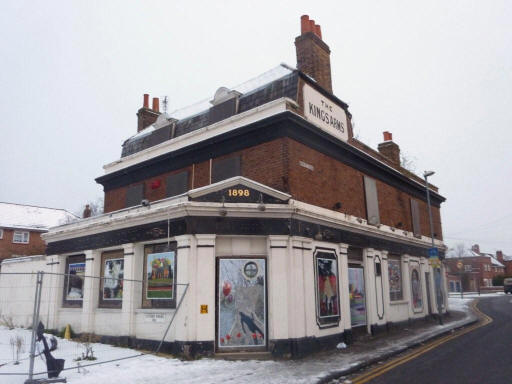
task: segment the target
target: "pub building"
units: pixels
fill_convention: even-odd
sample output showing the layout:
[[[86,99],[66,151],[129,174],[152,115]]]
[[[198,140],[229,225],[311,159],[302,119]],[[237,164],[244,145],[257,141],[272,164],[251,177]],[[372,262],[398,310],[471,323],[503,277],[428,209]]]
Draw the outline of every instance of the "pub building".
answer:
[[[235,88],[220,87],[210,100],[169,114],[159,111],[159,99],[144,95],[142,107],[138,110],[138,132],[123,142],[121,158],[104,166],[105,173],[95,180],[105,188],[104,214],[52,229],[43,237],[47,243],[46,269],[65,274],[55,280],[59,288],[49,304],[48,328],[60,328],[70,323],[75,332],[89,332],[136,347],[158,344],[171,318],[175,316],[162,349],[169,352],[202,355],[242,352],[265,352],[277,356],[298,356],[353,340],[360,333],[373,333],[437,313],[437,300],[446,313],[446,294],[436,295],[433,269],[427,260],[431,242],[424,180],[400,166],[400,150],[389,132],[384,132],[384,140],[375,151],[354,137],[348,105],[332,93],[330,49],[322,39],[321,28],[306,15],[301,17],[301,34],[296,38],[297,68],[283,64]],[[446,200],[430,185],[435,244],[444,256],[439,205]],[[103,280],[86,279],[82,276],[116,277]]]

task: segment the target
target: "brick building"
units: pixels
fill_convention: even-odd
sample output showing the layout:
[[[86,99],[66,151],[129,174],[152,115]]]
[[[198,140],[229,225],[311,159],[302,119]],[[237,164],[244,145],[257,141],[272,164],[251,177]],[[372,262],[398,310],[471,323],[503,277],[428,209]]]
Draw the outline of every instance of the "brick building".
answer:
[[[77,218],[72,214],[62,209],[56,209],[17,204],[0,202],[0,262],[4,259],[13,257],[44,254],[46,249],[46,244],[41,238],[41,234],[47,232],[49,228],[67,223]]]
[[[69,275],[77,265],[84,265],[85,275],[100,275],[112,258],[123,267],[123,277],[142,282],[142,287],[126,284],[119,299],[106,310],[103,303],[105,288],[89,284],[70,297],[63,277],[61,294],[52,303],[49,327],[60,327],[69,322],[76,331],[123,338],[133,345],[146,345],[159,339],[155,336],[175,313],[176,317],[164,347],[172,352],[217,353],[240,351],[266,351],[278,355],[299,355],[350,339],[355,328],[370,332],[437,313],[437,303],[446,311],[445,296],[434,291],[435,280],[440,281],[445,274],[429,266],[427,255],[431,243],[424,181],[400,166],[400,149],[388,131],[376,151],[353,137],[349,106],[332,93],[330,51],[314,21],[305,16],[301,17],[301,33],[296,39],[297,69],[284,64],[234,88],[219,87],[210,100],[170,114],[159,112],[159,99],[144,95],[142,107],[138,111],[137,132],[123,143],[121,158],[104,166],[105,174],[95,179],[105,188],[105,214],[51,230],[46,236],[48,264]],[[445,199],[431,186],[435,244],[444,256],[440,208]],[[146,317],[157,313],[164,317],[163,324],[144,325]],[[154,286],[153,279],[168,280],[167,290]],[[183,305],[177,312],[177,303],[184,296]],[[154,266],[165,264],[165,272]],[[189,285],[186,292],[178,283]]]
[[[447,252],[445,261],[446,269],[448,276],[448,284],[451,291],[459,291],[461,285],[464,291],[478,291],[483,287],[493,287],[493,279],[497,276],[502,276],[506,274],[505,266],[499,259],[504,257],[501,251],[496,252],[496,256],[489,253],[481,252],[478,244],[474,244],[470,250],[465,250],[462,255],[456,255],[453,249]]]

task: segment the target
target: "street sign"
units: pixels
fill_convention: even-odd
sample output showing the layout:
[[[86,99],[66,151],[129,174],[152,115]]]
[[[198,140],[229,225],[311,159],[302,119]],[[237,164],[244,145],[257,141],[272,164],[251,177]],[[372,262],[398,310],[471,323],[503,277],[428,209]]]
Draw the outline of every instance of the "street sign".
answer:
[[[439,254],[438,252],[438,248],[436,247],[432,247],[428,249],[428,252],[429,258],[438,258]]]
[[[441,263],[439,258],[437,257],[430,257],[429,260],[429,264],[434,268],[439,268],[441,267]]]

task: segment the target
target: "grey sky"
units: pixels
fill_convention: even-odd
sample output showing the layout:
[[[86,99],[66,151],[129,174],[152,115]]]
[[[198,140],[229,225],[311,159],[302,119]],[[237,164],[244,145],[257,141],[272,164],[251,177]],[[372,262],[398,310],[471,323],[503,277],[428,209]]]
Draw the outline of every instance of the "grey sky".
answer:
[[[382,140],[382,131],[390,130],[403,151],[413,158],[418,174],[427,169],[436,170],[432,180],[447,199],[441,211],[447,244],[463,241],[468,245],[477,241],[485,252],[501,249],[512,256],[512,163],[510,153],[512,145],[512,3],[508,1],[357,1],[318,2],[317,6],[310,1],[222,1],[171,2],[89,1],[32,2],[3,0],[0,6],[0,32],[2,36],[0,71],[0,104],[1,122],[0,158],[2,165],[0,201],[13,202],[79,210],[84,203],[103,195],[94,178],[103,174],[102,165],[120,157],[122,141],[136,132],[136,111],[142,105],[142,93],[170,97],[169,111],[212,97],[218,87],[236,85],[281,63],[296,64],[294,39],[300,32],[300,14],[308,14],[321,26],[324,39],[331,48],[334,93],[349,104],[357,132],[363,141],[374,147]]]

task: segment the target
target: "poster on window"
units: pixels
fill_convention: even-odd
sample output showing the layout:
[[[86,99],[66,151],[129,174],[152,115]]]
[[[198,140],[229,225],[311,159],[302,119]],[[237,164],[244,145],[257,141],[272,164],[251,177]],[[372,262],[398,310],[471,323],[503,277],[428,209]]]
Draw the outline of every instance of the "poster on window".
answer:
[[[80,263],[70,263],[68,267],[68,276],[66,294],[66,300],[83,300],[83,286],[85,271],[85,262]]]
[[[148,254],[146,267],[147,275],[146,298],[154,300],[163,299],[174,299],[174,276],[175,254],[174,250],[169,252],[156,253]]]
[[[349,278],[349,291],[350,301],[351,323],[352,327],[362,325],[366,325],[366,305],[365,298],[364,277],[364,273],[363,268],[348,268]]]
[[[103,300],[122,300],[123,288],[124,268],[124,259],[121,258],[117,259],[109,259],[105,260],[104,269],[103,292]]]
[[[388,259],[388,270],[389,280],[390,300],[402,300],[403,296],[402,295],[402,286],[401,269],[400,260],[396,260]]]
[[[423,304],[422,299],[422,293],[419,266],[412,264],[410,268],[411,288],[412,305],[414,311],[422,311]]]
[[[322,253],[316,257],[317,295],[317,311],[319,319],[328,321],[331,319],[336,322],[340,314],[339,309],[338,280],[338,272],[337,261],[328,254],[327,257],[322,257]]]
[[[218,336],[217,341],[219,348],[251,348],[266,346],[266,299],[265,295],[266,289],[266,280],[265,259],[219,259],[218,269]]]

